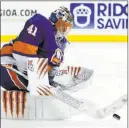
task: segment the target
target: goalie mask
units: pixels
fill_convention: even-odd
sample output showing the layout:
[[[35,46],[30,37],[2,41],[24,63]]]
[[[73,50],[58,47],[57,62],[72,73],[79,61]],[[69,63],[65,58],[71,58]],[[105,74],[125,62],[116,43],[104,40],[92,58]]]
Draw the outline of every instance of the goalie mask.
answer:
[[[55,26],[56,30],[56,34],[60,35],[61,36],[66,36],[70,30],[71,30],[72,26],[73,19],[71,14],[68,9],[64,7],[60,7],[60,8],[56,10],[53,12],[52,13],[49,19],[53,24]]]

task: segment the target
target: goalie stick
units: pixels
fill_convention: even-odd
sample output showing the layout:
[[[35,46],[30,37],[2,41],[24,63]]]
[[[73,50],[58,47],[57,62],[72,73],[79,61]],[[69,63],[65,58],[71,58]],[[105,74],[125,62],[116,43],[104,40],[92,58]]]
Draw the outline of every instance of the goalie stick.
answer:
[[[121,108],[124,107],[124,106],[127,102],[127,96],[126,94],[122,96],[111,104],[103,108],[99,109],[96,108],[91,105],[92,104],[94,103],[89,103],[89,101],[86,102],[86,99],[85,102],[79,100],[71,96],[64,92],[60,89],[61,84],[57,83],[58,82],[53,82],[53,85],[57,88],[52,88],[52,96],[61,101],[78,110],[81,112],[86,114],[93,118],[103,118],[111,114],[112,114]],[[22,76],[26,79],[28,79],[28,77],[22,73],[15,69],[7,65],[3,65],[4,67],[13,71]]]

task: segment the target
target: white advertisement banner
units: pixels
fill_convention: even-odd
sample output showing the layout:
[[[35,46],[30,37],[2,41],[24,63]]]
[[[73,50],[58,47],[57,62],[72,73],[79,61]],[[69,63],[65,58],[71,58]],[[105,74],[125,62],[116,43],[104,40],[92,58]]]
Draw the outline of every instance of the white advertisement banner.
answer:
[[[27,19],[28,19],[36,13],[39,13],[43,15],[48,18],[49,18],[50,14],[54,11],[61,6],[64,6],[68,8],[71,12],[73,16],[74,21],[73,22],[73,28],[70,34],[79,35],[122,35],[127,36],[128,22],[128,6],[127,1],[124,1],[120,0],[122,1],[66,1],[68,2],[62,1],[36,1],[19,1],[8,2],[10,1],[1,2],[1,8],[0,13],[2,21],[2,27],[1,31],[3,35],[12,34],[19,34],[19,33],[22,29]],[[124,40],[126,40],[124,36]]]

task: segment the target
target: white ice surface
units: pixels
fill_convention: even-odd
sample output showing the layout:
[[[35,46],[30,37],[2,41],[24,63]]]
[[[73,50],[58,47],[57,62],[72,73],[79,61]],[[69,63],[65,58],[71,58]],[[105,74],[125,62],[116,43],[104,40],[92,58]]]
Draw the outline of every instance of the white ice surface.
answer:
[[[75,44],[71,44],[71,45],[66,54],[65,59],[65,64],[70,65],[82,66],[93,69],[94,71],[94,75],[95,75],[91,86],[81,91],[76,93],[75,96],[81,98],[85,98],[94,102],[98,104],[98,106],[103,107],[109,104],[124,94],[127,93],[127,45],[123,43],[85,43],[79,44],[81,43],[77,43]],[[127,107],[125,106],[124,108],[117,112],[121,117],[120,121],[116,120],[111,116],[101,120],[96,120],[89,117],[83,114],[74,116],[73,115],[72,119],[61,121],[63,120],[57,121],[27,121],[5,120],[1,119],[1,128],[127,128]]]

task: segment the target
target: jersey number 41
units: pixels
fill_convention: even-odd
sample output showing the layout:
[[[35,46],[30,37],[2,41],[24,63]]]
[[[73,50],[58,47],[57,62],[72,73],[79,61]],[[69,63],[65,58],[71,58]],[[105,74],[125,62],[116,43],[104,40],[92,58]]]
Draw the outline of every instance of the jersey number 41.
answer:
[[[32,36],[36,36],[37,31],[37,27],[32,24],[32,25],[29,26],[27,30],[29,34],[34,35]]]

